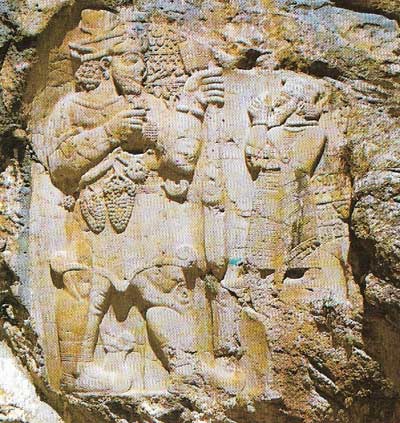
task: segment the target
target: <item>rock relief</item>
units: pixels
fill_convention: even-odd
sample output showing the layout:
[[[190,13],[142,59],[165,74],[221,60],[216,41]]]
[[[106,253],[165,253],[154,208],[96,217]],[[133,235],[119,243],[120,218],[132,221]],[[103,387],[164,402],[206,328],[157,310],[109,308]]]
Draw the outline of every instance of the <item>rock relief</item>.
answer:
[[[178,26],[155,20],[138,32],[133,22],[107,10],[83,10],[78,27],[67,35],[58,52],[69,66],[71,78],[60,89],[55,99],[45,100],[46,90],[37,98],[32,116],[33,145],[40,162],[33,166],[30,248],[32,288],[36,301],[36,317],[41,327],[51,384],[68,391],[89,394],[135,395],[166,394],[188,385],[254,398],[275,399],[279,396],[273,389],[273,367],[265,327],[267,317],[258,311],[256,290],[274,288],[283,302],[300,303],[332,298],[345,303],[351,294],[347,269],[348,242],[349,182],[341,162],[337,159],[341,136],[327,108],[328,86],[320,80],[288,71],[230,69],[221,62],[221,54],[194,33],[188,37]]]

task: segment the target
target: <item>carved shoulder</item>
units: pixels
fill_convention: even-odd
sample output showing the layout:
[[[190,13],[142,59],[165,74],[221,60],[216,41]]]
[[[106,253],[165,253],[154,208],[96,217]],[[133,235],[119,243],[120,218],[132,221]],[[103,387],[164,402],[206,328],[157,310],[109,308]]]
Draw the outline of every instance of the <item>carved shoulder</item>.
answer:
[[[47,143],[53,144],[53,149],[57,148],[61,141],[59,138],[66,132],[71,129],[72,124],[71,119],[71,112],[75,105],[75,99],[78,97],[79,93],[72,93],[67,95],[61,99],[57,102],[47,120],[46,124],[44,128],[44,135],[47,139]]]

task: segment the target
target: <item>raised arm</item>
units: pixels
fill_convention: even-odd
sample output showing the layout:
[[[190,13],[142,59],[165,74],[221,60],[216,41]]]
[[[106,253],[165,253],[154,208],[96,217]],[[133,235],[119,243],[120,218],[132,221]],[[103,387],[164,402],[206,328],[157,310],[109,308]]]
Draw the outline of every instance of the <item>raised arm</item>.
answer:
[[[222,68],[211,65],[208,69],[198,71],[192,74],[186,82],[181,100],[177,106],[177,110],[181,112],[189,112],[198,118],[202,120],[206,110],[209,105],[214,105],[220,107],[224,106],[224,83],[223,79]]]

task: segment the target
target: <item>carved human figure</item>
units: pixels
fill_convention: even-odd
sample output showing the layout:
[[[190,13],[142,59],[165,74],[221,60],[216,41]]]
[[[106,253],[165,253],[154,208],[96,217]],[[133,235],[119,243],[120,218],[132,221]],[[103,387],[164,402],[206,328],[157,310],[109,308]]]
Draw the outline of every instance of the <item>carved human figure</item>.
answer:
[[[174,378],[193,378],[198,367],[199,354],[208,351],[212,351],[212,335],[210,331],[210,314],[209,305],[206,299],[205,286],[196,267],[194,262],[190,260],[184,265],[177,259],[175,263],[151,267],[142,271],[132,279],[131,283],[142,303],[145,311],[148,330],[155,349],[162,362]]]
[[[323,87],[315,82],[295,77],[290,77],[284,82],[281,94],[274,98],[266,97],[256,99],[248,110],[252,120],[252,130],[246,150],[248,164],[256,183],[255,213],[253,217],[249,235],[249,264],[255,268],[273,275],[276,285],[280,286],[285,278],[287,284],[297,285],[307,279],[315,282],[314,286],[318,287],[329,282],[323,282],[327,268],[335,277],[331,289],[341,292],[344,279],[342,266],[326,247],[322,246],[317,232],[317,200],[313,187],[313,178],[328,140],[327,131],[319,123],[321,113],[320,98],[323,94]]]
[[[188,79],[187,88],[175,110],[170,110],[164,102],[144,92],[141,83],[146,71],[140,49],[135,40],[122,36],[117,30],[114,44],[110,44],[111,34],[99,35],[94,29],[95,38],[71,44],[72,53],[82,61],[76,73],[77,86],[81,90],[65,96],[57,103],[47,121],[45,135],[49,143],[47,158],[52,181],[66,196],[65,206],[70,209],[66,230],[70,249],[55,254],[51,261],[51,267],[55,282],[60,286],[56,316],[59,333],[64,386],[73,390],[108,391],[123,391],[130,387],[115,381],[103,382],[111,377],[92,364],[98,338],[99,327],[105,313],[113,303],[113,292],[130,290],[135,292],[135,306],[138,311],[136,318],[151,331],[153,344],[164,345],[161,339],[165,334],[162,328],[162,320],[158,320],[159,332],[154,325],[154,315],[158,313],[171,315],[179,305],[180,297],[172,297],[178,302],[168,301],[172,280],[180,287],[185,261],[180,256],[187,250],[191,253],[190,265],[199,272],[203,267],[201,234],[193,223],[201,217],[201,205],[175,201],[184,196],[192,177],[201,146],[201,116],[208,104],[216,100],[215,90],[212,99],[202,87],[210,76],[220,77],[216,70],[198,72]],[[154,286],[150,284],[141,285],[133,276],[148,267],[150,262],[159,266],[174,266],[172,274],[168,274],[168,268],[155,278],[163,295],[154,296]],[[89,11],[84,11],[82,26],[93,24],[97,30],[110,18],[110,13],[102,11],[96,20],[91,20]],[[166,368],[173,369],[172,360],[160,346],[159,353]],[[169,349],[179,350],[180,337],[176,335],[167,345]],[[191,319],[185,327],[194,332],[196,323]],[[176,230],[179,219],[182,228]],[[91,381],[83,379],[86,373]],[[224,97],[221,90],[219,101]],[[156,233],[157,227],[164,232]],[[175,320],[179,325],[179,315]]]
[[[249,135],[249,140],[246,146],[245,153],[248,167],[256,186],[252,217],[249,231],[247,252],[248,250],[247,264],[252,268],[271,274],[283,266],[282,241],[283,208],[285,177],[284,172],[288,159],[269,137],[272,113],[271,97],[262,98],[256,98],[249,107],[249,113],[251,120],[251,127]]]

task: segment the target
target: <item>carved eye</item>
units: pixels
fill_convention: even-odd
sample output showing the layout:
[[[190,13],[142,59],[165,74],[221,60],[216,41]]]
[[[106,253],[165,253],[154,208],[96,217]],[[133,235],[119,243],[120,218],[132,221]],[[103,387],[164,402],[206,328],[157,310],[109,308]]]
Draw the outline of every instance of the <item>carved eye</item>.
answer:
[[[300,114],[304,114],[306,107],[306,106],[304,102],[300,102],[298,108],[298,113]]]

